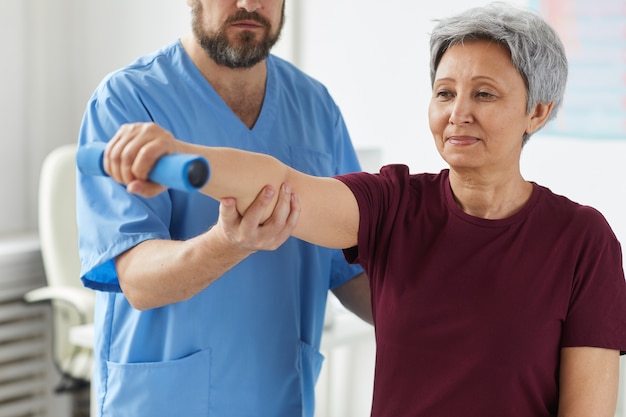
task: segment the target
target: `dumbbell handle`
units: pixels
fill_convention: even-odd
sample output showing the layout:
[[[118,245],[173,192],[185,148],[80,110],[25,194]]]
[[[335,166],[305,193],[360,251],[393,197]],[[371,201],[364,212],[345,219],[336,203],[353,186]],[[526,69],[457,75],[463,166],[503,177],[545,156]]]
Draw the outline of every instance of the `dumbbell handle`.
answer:
[[[156,163],[152,170],[149,174],[148,179],[153,182],[158,183],[169,188],[185,191],[195,191],[203,186],[208,180],[210,173],[209,165],[205,158],[197,155],[175,153],[162,156]],[[102,142],[92,142],[78,148],[76,159],[77,166],[82,174],[88,175],[109,176],[104,170],[103,159],[106,143]]]

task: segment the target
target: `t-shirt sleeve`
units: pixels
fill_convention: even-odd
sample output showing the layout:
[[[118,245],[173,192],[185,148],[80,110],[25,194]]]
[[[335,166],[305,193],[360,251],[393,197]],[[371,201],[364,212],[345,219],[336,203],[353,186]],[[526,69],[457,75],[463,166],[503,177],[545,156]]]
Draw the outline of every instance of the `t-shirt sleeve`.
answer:
[[[378,174],[362,173],[355,173],[336,177],[349,187],[356,198],[360,216],[358,238],[356,247],[345,249],[343,254],[349,262],[361,264],[367,271],[370,258],[377,255],[383,256],[387,248],[384,242],[388,242],[392,235],[392,230],[389,226],[393,222],[385,220],[394,218],[402,213],[402,208],[399,203],[400,197],[409,188],[409,171],[407,166],[401,164],[384,166]]]
[[[620,350],[622,354],[626,351],[626,282],[624,278],[622,253],[620,244],[602,215],[591,207],[581,207],[583,222],[586,226],[580,236],[581,247],[572,286],[567,317],[563,325],[562,347],[588,346]]]

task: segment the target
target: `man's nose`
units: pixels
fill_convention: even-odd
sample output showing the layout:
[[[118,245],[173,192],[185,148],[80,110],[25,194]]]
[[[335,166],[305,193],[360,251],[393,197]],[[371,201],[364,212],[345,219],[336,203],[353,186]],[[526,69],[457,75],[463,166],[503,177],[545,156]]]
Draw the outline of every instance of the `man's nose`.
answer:
[[[237,6],[238,8],[246,10],[248,12],[253,12],[261,8],[261,4],[260,0],[238,0],[237,2]]]

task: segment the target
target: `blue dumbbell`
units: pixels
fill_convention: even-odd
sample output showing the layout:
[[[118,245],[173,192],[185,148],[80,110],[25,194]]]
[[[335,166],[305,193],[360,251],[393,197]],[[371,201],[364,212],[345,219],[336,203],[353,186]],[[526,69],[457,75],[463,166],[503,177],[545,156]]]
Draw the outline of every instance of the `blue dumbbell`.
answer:
[[[197,155],[181,154],[168,154],[159,159],[148,176],[149,180],[173,189],[185,191],[195,191],[203,186],[208,180],[210,173],[209,165],[205,158]],[[79,147],[77,153],[76,160],[78,168],[82,174],[89,175],[107,176],[103,164],[103,156],[106,143],[102,142],[94,142]]]

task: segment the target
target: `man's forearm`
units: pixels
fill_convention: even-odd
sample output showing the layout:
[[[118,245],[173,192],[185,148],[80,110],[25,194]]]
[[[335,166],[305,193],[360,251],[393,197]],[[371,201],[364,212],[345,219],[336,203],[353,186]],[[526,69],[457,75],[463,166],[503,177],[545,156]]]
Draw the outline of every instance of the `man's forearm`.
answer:
[[[116,258],[116,267],[121,287],[132,306],[141,310],[154,308],[188,299],[208,286],[249,255],[253,251],[242,250],[223,240],[219,234],[210,231],[187,241],[153,240],[144,241]]]

